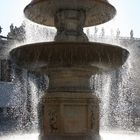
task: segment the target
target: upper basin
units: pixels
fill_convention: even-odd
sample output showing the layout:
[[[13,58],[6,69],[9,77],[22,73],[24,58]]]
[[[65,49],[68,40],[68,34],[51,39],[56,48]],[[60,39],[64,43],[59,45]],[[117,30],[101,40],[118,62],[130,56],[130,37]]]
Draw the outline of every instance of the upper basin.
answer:
[[[54,68],[64,68],[68,69],[75,68],[81,68],[86,70],[90,70],[95,69],[95,67],[103,71],[107,71],[112,69],[116,69],[124,64],[129,54],[129,52],[121,47],[107,44],[99,43],[94,43],[84,42],[86,43],[74,42],[44,42],[46,43],[29,44],[13,49],[10,53],[11,59],[15,62],[17,66],[33,71],[40,71],[44,69],[50,70]]]
[[[86,16],[85,27],[92,26],[104,23],[110,20],[115,16],[116,12],[115,8],[110,4],[109,4],[107,0],[34,0],[25,8],[24,12],[26,17],[36,23],[45,25],[50,26],[54,26],[54,18],[57,11],[62,10],[66,10],[64,9],[70,10],[68,9],[77,10],[81,10],[85,11]]]

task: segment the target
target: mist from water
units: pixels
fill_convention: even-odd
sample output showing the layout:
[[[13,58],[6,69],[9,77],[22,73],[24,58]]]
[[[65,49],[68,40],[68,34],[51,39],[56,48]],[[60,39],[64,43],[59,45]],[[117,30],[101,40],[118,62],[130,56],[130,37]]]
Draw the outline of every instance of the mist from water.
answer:
[[[93,86],[94,91],[99,98],[101,102],[100,103],[100,108],[101,112],[100,114],[101,130],[105,130],[108,131],[112,129],[122,130],[129,131],[135,131],[133,116],[133,111],[135,107],[135,94],[139,88],[135,83],[135,79],[137,76],[137,71],[132,67],[136,62],[133,57],[130,57],[126,64],[117,70],[99,75],[93,76]],[[20,105],[23,109],[19,110],[20,117],[18,125],[22,128],[27,129],[23,127],[30,125],[36,129],[38,128],[38,112],[37,108],[40,97],[41,92],[45,92],[43,90],[39,91],[37,85],[38,85],[36,77],[32,75],[27,75],[27,71],[24,71],[19,79],[14,83],[16,84],[15,93],[20,91],[21,95],[20,93],[15,99],[11,99],[11,103],[15,100],[19,100],[23,99]],[[25,30],[26,28],[26,40],[22,43],[14,45],[17,47],[21,45],[32,43],[42,42],[47,41],[53,41],[56,30],[48,28],[35,24],[33,24],[27,20]],[[90,41],[102,42],[106,43],[119,44],[121,43],[117,40],[109,38],[110,39],[100,38],[94,38],[90,35],[89,37]],[[8,137],[7,140],[14,140],[18,139],[22,140],[23,136],[29,138],[33,139],[37,139],[37,134],[25,135],[16,136],[18,135]],[[104,140],[114,137],[113,139],[116,140],[123,136],[122,135],[116,134],[103,134]],[[30,106],[32,110],[30,119],[28,117],[30,112],[27,110],[28,102],[28,98],[27,94],[30,90]],[[125,137],[122,139],[126,138],[131,140],[130,136],[124,136]],[[133,140],[138,140],[137,136],[135,136]],[[131,51],[133,51],[129,48],[126,48]],[[6,140],[6,137],[2,139]],[[135,57],[135,52],[134,55]],[[137,69],[138,70],[139,66]],[[18,111],[18,106],[17,109]]]
[[[135,123],[133,119],[134,118],[133,113],[134,115],[135,101],[135,91],[136,93],[139,88],[137,84],[136,86],[135,80],[137,71],[136,72],[134,67],[133,69],[133,64],[135,64],[135,52],[134,50],[136,47],[132,49],[131,47],[127,46],[124,45],[119,38],[113,37],[109,37],[103,36],[105,37],[97,36],[95,38],[95,35],[91,34],[89,34],[85,28],[85,34],[86,32],[88,36],[90,41],[100,42],[118,45],[129,50],[133,55],[130,55],[130,56],[126,63],[120,68],[111,72],[105,73],[103,73],[100,75],[93,76],[93,84],[95,92],[100,99],[101,101],[100,105],[101,109],[101,129],[105,130],[112,129],[112,128],[126,130],[131,131],[135,131],[136,128],[134,127]],[[57,31],[52,28],[47,28],[43,26],[33,24],[27,20],[26,25],[26,32],[27,42],[31,43],[36,42],[53,41],[56,32]],[[38,34],[40,35],[38,39]],[[89,30],[91,33],[93,32]],[[32,34],[36,34],[36,36],[34,35]],[[130,39],[129,37],[128,40]]]
[[[119,140],[117,139],[122,140],[138,140],[140,139],[140,135],[132,134],[123,134],[123,132],[119,133],[120,132],[109,133],[111,132],[101,132],[101,140],[113,140],[111,139],[115,140]],[[5,136],[0,137],[1,140],[26,140],[24,139],[30,140],[28,139],[35,140],[39,140],[38,138],[39,134],[37,133],[33,133],[31,134],[22,134],[18,135],[20,134],[15,135],[17,134],[13,135]]]
[[[53,27],[47,27],[42,25],[42,26],[38,24],[32,22],[27,19],[25,19],[26,27],[25,25],[26,35],[26,44],[34,43],[53,41],[56,33],[56,29]]]
[[[96,75],[95,78],[94,87],[95,85],[95,92],[98,96],[101,101],[100,105],[101,113],[100,115],[101,119],[101,129],[106,130],[117,129],[129,131],[135,131],[135,123],[133,119],[134,110],[135,106],[135,91],[133,90],[137,90],[133,87],[135,87],[131,81],[131,78],[133,78],[131,73],[131,69],[129,69],[129,67],[126,62],[126,64],[123,67],[119,69],[109,73],[105,73],[101,75]]]

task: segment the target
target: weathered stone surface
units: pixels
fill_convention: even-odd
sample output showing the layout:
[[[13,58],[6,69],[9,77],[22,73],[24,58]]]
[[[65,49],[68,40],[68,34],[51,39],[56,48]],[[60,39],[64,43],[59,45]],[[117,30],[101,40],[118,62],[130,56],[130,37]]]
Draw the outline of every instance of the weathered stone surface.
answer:
[[[99,132],[99,102],[98,98],[90,93],[82,93],[62,92],[55,92],[51,93],[47,93],[42,99],[42,103],[41,108],[43,109],[41,112],[41,129],[41,136],[44,140],[51,139],[55,138],[57,136],[58,140],[61,137],[63,140],[66,136],[68,140],[69,139],[77,137],[94,137],[98,136]]]
[[[82,10],[84,10],[86,14],[86,20],[84,26],[92,26],[107,22],[108,21],[113,18],[116,13],[116,11],[114,7],[105,0],[59,0],[59,3],[58,0],[33,0],[25,9],[24,11],[27,18],[37,23],[42,24],[49,26],[54,26],[54,16],[57,12],[57,11],[65,9]]]
[[[55,41],[61,42],[63,41],[67,42],[71,41],[76,42],[88,42],[88,39],[86,35],[83,31],[84,24],[86,19],[86,16],[85,11],[81,10],[70,10],[66,9],[68,10],[61,10],[57,12],[54,18],[55,22],[55,26],[57,29],[57,35],[55,37]]]
[[[109,45],[109,44],[96,43],[82,42],[84,43],[76,42],[51,42],[47,43],[40,43],[21,46],[21,47],[14,49],[10,52],[11,58],[19,67],[25,68],[34,71],[47,72],[59,69],[63,69],[65,72],[65,68],[68,69],[74,68],[79,69],[79,68],[91,71],[90,74],[95,74],[91,72],[94,71],[96,66],[96,69],[101,69],[102,71],[106,71],[111,69],[115,69],[123,65],[123,64],[126,60],[129,54],[130,53],[126,50],[118,46]]]

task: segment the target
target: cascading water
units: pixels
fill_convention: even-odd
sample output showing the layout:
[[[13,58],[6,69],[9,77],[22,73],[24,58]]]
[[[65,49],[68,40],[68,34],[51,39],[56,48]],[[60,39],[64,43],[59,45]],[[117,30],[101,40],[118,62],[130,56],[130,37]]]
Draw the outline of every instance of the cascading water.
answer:
[[[109,74],[103,74],[101,75],[96,75],[94,78],[94,88],[96,93],[100,100],[100,112],[101,110],[100,117],[101,129],[104,130],[106,130],[108,128],[109,122],[109,117],[110,111],[109,107],[110,103],[110,94],[111,78]]]
[[[53,28],[48,27],[46,28],[45,26],[41,26],[37,24],[33,24],[33,23],[26,19],[23,21],[25,22],[26,38],[26,42],[25,44],[41,42],[43,42],[47,40],[48,41],[53,41],[56,33],[56,30]],[[39,36],[35,36],[38,34],[39,34]]]
[[[12,114],[11,119],[15,120],[15,122],[16,126],[12,127],[11,125],[11,130],[9,131],[14,132],[19,130],[23,130],[24,129],[27,115],[26,105],[27,97],[27,72],[23,70],[23,71],[16,69],[15,70],[13,65],[13,78],[12,82],[13,86],[13,91],[12,91],[14,94],[11,98],[9,102],[10,103],[8,104],[13,103],[16,105],[10,110],[13,112],[13,116]],[[17,75],[18,73],[18,77]]]
[[[135,92],[134,85],[134,81],[130,82],[133,77],[133,71],[130,64],[125,64],[122,68],[118,70],[100,75],[93,76],[94,88],[95,91],[97,95],[100,99],[101,101],[100,105],[101,109],[100,119],[101,123],[101,127],[102,131],[107,131],[113,128],[118,130],[126,130],[125,133],[129,130],[134,130],[133,122],[131,118],[133,107],[134,109],[133,102],[133,97]],[[38,118],[37,109],[36,107],[38,103],[38,94],[36,84],[37,86],[37,77],[33,74],[29,74],[28,81],[27,83],[27,72],[25,71],[22,75],[22,81],[20,77],[16,83],[17,88],[14,89],[17,90],[21,89],[21,84],[25,83],[26,84],[28,83],[28,90],[30,90],[30,93],[31,97],[29,97],[31,105],[32,113],[33,113],[31,118],[27,125],[29,128],[29,126],[36,129],[38,124]],[[41,42],[47,39],[50,40],[54,37],[55,31],[54,29],[54,34],[52,28],[51,30],[47,29],[45,32],[44,28],[41,28],[36,25],[30,25],[28,21],[26,23],[26,35],[28,39],[28,40],[24,42],[35,42],[37,38],[34,38],[34,33],[41,33],[39,40]],[[24,122],[27,122],[27,120],[23,118],[28,114],[26,108],[27,104],[28,103],[23,101],[25,105],[21,104],[22,108],[23,115],[20,115],[19,123],[17,128],[26,129],[25,126]],[[22,140],[22,137],[32,138],[37,139],[37,134],[33,135],[11,136],[7,138],[9,140],[13,140],[18,139]],[[109,134],[103,133],[104,140],[110,138]],[[27,90],[27,85],[25,86],[22,85],[24,92]],[[23,95],[19,96],[14,100],[16,100],[20,99]],[[49,37],[46,36],[46,32],[50,32],[49,31],[52,33],[47,36]],[[113,135],[110,137],[116,137],[115,133],[110,135]],[[136,140],[140,137],[135,136],[134,140]],[[125,137],[129,138],[128,137],[133,140],[130,135]],[[16,114],[15,115],[15,116],[21,114],[20,112]],[[117,136],[119,137],[123,137],[121,134]],[[7,140],[4,136],[2,140]],[[21,80],[21,83],[17,82]],[[10,100],[13,102],[13,99]],[[29,29],[32,28],[31,30]],[[91,41],[93,40],[92,38]],[[127,62],[130,63],[132,62]],[[42,85],[41,81],[40,82]],[[45,83],[47,82],[42,82]]]
[[[100,98],[101,102],[101,106],[100,104],[101,110],[101,115],[100,113],[101,121],[101,129],[103,130],[107,130],[113,128],[117,129],[134,130],[133,122],[130,117],[130,113],[133,109],[133,106],[128,105],[129,100],[133,100],[132,96],[129,95],[125,92],[129,91],[130,87],[126,82],[128,78],[132,76],[129,69],[129,65],[126,64],[123,68],[113,72],[105,73],[101,75],[97,75],[94,77],[93,75],[94,87],[95,91],[97,95]],[[27,41],[25,42],[42,42],[46,40],[48,41],[53,40],[55,34],[55,30],[39,26],[40,25],[35,25],[26,20],[26,35]],[[105,42],[100,38],[96,38],[97,43],[98,42]],[[39,38],[34,37],[34,33],[36,34],[40,34]],[[88,35],[91,41],[94,41],[94,38],[91,39]],[[37,100],[38,96],[34,99]],[[34,110],[36,110],[36,107],[34,107]],[[109,43],[107,39],[106,41]],[[130,108],[129,109],[129,110],[126,109]],[[37,122],[37,120],[34,121]],[[122,94],[125,93],[124,95]]]
[[[133,111],[133,106],[128,104],[131,99],[131,101],[133,100],[132,95],[133,97],[133,94],[128,96],[128,94],[123,94],[130,91],[129,90],[131,89],[130,84],[128,81],[129,77],[131,79],[132,74],[131,70],[127,64],[126,65],[122,67],[124,68],[118,70],[111,73],[105,73],[101,75],[97,75],[93,77],[94,84],[94,88],[98,97],[100,98],[101,102],[100,106],[101,108],[101,115],[100,113],[101,121],[101,128],[104,132],[105,129],[106,131],[113,127],[114,128],[118,130],[119,129],[131,130],[133,127],[133,123],[131,120],[130,116],[132,109]],[[37,88],[35,83],[38,81],[34,75],[30,74],[28,81],[30,86],[28,88],[30,88],[30,95],[33,97],[30,97],[31,101],[31,106],[33,114],[29,124],[26,125],[33,125],[31,126],[37,128],[38,122],[37,108],[36,108],[38,101],[38,96]],[[39,41],[43,41],[45,38],[44,37],[46,33],[44,30],[34,26],[34,30],[33,33],[31,30],[27,30],[26,35],[28,36],[28,41],[31,42],[35,42],[34,38],[29,38],[29,36],[33,37],[34,31],[39,32],[43,32],[42,33],[43,38],[40,37]],[[26,104],[24,105],[20,105],[24,107],[22,111],[24,115],[19,117],[22,118],[19,120],[20,124],[24,124],[20,122],[25,122],[28,120],[24,120],[24,116],[28,114],[26,108],[27,102],[23,102]],[[25,83],[27,84],[27,75],[24,71],[22,75],[23,80],[22,80],[22,84]],[[17,136],[11,136],[11,138],[9,137],[8,136],[8,140],[13,140]],[[16,83],[18,89],[21,87],[20,83]],[[26,28],[27,26],[26,30],[30,26],[27,21]],[[51,37],[49,34],[49,38],[54,38],[53,33]],[[26,88],[26,89],[23,90],[27,90],[27,86],[27,85],[22,87]],[[106,135],[107,139],[109,139],[107,135],[105,134],[102,136]],[[17,126],[23,128],[24,130],[23,126]],[[5,140],[6,138],[7,137],[2,138]],[[131,86],[133,87],[133,82]],[[16,98],[21,98],[21,96]],[[32,136],[31,136],[32,139],[34,137]],[[23,136],[21,136],[21,140]],[[30,136],[26,136],[28,137],[30,138]],[[24,79],[25,82],[23,82]],[[13,101],[13,99],[10,100]],[[18,135],[17,138],[19,138]],[[35,137],[37,136],[36,134]]]
[[[43,93],[48,87],[48,77],[45,75],[41,75],[34,73],[28,73],[28,93],[29,91],[28,95],[29,95],[27,99],[28,99],[28,106],[29,104],[28,109],[29,109],[28,112],[28,116],[30,121],[29,128],[30,128],[32,132],[33,131],[37,132],[38,131],[39,123],[38,125],[39,121],[38,119],[39,117],[38,111],[38,107],[40,100],[43,95]]]
[[[118,129],[124,130],[128,131],[128,130],[132,131],[135,130],[134,123],[132,119],[133,115],[134,103],[134,94],[133,87],[134,87],[132,83],[130,83],[131,78],[131,74],[128,66],[124,66],[123,68],[113,72],[110,74],[97,75],[95,78],[95,83],[94,81],[95,88],[97,95],[99,92],[99,97],[101,101],[100,107],[101,109],[101,125],[103,130]]]
[[[124,125],[128,127],[131,127],[131,124],[129,122],[130,126],[128,126],[128,121],[126,121],[125,119],[123,123],[118,119],[120,117],[122,120],[124,116],[129,118],[130,115],[129,115],[128,111],[126,108],[130,107],[129,109],[131,110],[130,104],[128,104],[127,99],[129,102],[128,95],[126,96],[124,94],[126,91],[125,89],[127,89],[126,83],[121,83],[122,81],[125,81],[127,79],[124,77],[124,80],[122,80],[123,78],[122,76],[118,76],[118,75],[123,75],[124,73],[122,69],[121,72],[117,72],[115,71],[110,74],[103,74],[102,76],[95,76],[95,80],[92,80],[95,81],[94,83],[96,83],[93,89],[95,89],[96,93],[98,95],[98,97],[101,97],[101,108],[102,108],[101,117],[103,122],[102,125],[104,128],[109,124],[108,127],[110,127],[110,118],[112,115],[113,112],[115,115],[113,116],[112,122],[114,122],[120,127],[124,126]],[[49,76],[51,75],[55,79],[54,81],[51,79],[56,84],[56,87],[55,86],[54,87],[53,86],[49,89],[51,92],[58,86],[62,91],[64,90],[66,92],[68,89],[67,89],[69,86],[66,85],[65,82],[70,82],[70,87],[75,85],[73,83],[71,83],[71,79],[69,79],[69,75],[64,75],[63,71],[60,70],[60,71],[58,70],[60,77],[58,76],[58,79],[57,78],[55,79],[55,76],[54,76],[56,73],[55,73],[54,69],[51,70],[54,72],[53,74],[51,72]],[[35,118],[31,120],[31,122],[35,122],[36,125],[37,113],[36,112],[34,112],[34,110],[36,110],[36,102],[39,100],[37,98],[38,95],[33,93],[34,95],[33,96],[30,96],[31,100],[30,102],[34,102],[34,106],[31,106],[31,108],[33,109],[33,117]],[[34,86],[36,82],[32,79],[33,77],[30,79],[31,91],[35,92],[36,93],[36,90],[38,90],[39,89]],[[64,87],[66,86],[67,87],[65,90],[63,89],[63,87],[59,87],[62,84],[59,85],[59,82],[58,81],[55,82],[55,80],[61,79],[61,76],[63,77],[64,76],[64,79],[65,79],[65,76],[66,76],[66,81],[65,80],[61,82],[64,84]],[[118,105],[116,107],[114,112],[114,107],[113,106],[116,106],[112,103],[113,96],[115,95],[115,98],[118,96],[118,100],[115,103]],[[62,39],[61,36],[63,36],[63,33],[61,33],[61,30],[58,29],[58,31],[60,31],[60,34],[58,33],[58,36],[56,36],[56,40]],[[53,124],[51,124],[52,129],[50,130],[50,132],[56,132],[56,124],[54,125],[54,121]],[[69,19],[69,12],[72,12],[74,14],[75,17],[75,13],[77,14],[77,11],[69,11],[68,12],[64,10],[64,12],[68,13],[66,15],[68,14],[68,17],[67,18]],[[61,56],[61,53],[60,53],[60,59],[63,59],[63,61],[61,61],[60,65],[66,61],[64,60],[63,55]],[[96,62],[95,62],[95,66],[99,66],[100,69],[100,63],[102,63],[100,60],[99,61],[97,60],[97,63],[99,63],[99,65],[98,64],[96,65]],[[30,10],[29,11],[29,18],[33,18],[33,20],[38,20],[39,17],[38,18],[30,17]],[[30,41],[29,42],[33,42],[33,39],[31,35],[28,36],[30,38]],[[109,63],[110,60],[107,59],[107,66],[110,66],[111,63]],[[86,61],[89,61],[86,53],[86,58],[84,53],[83,54],[86,59],[85,63],[86,63]],[[85,35],[84,34],[82,34],[83,36],[78,36],[78,37],[82,37],[82,39],[85,39]],[[119,67],[125,61],[120,62],[121,60],[119,60],[120,63],[118,64]],[[32,69],[36,71],[36,67],[32,67],[32,65],[31,65],[31,69]],[[123,115],[118,113],[117,111],[123,111]],[[74,40],[75,38],[74,34],[71,34],[72,35],[72,38],[71,39]],[[52,62],[47,60],[48,60],[43,58],[43,61],[47,61],[50,63]],[[60,16],[58,19],[61,17],[61,14],[63,14],[63,12],[61,13],[61,12],[57,15]],[[78,82],[80,82],[82,86],[81,87],[86,83],[83,84],[85,81],[83,83],[79,80]],[[41,18],[39,22],[46,22],[43,20]],[[42,42],[43,41],[42,38],[39,38],[39,41]],[[54,118],[54,116],[49,116],[49,117],[52,117],[52,119],[49,119],[51,121]],[[116,84],[116,80],[118,82],[119,80],[121,81],[119,84],[118,83]],[[120,94],[115,95],[116,92],[120,92]],[[93,116],[94,115],[93,112],[91,111],[91,116]],[[91,129],[93,129],[94,128],[93,125],[91,125]],[[104,59],[103,59],[103,65],[105,66],[106,69],[106,65],[104,65]],[[43,36],[43,39],[45,39],[46,38],[46,36]],[[38,56],[36,59],[40,61]],[[53,67],[53,63],[49,66],[52,66],[51,68]],[[45,131],[45,128],[44,127],[42,132]],[[20,58],[20,56],[19,55],[15,56]],[[77,64],[79,64],[79,59],[78,59]],[[71,64],[72,62],[71,60],[70,63],[68,62],[68,64]],[[103,4],[108,2],[104,1]],[[73,70],[72,73],[69,74],[74,74],[75,75],[75,73],[73,73]],[[101,46],[106,44],[100,44]],[[26,68],[26,64],[23,62]],[[121,101],[121,104],[119,104],[119,101]],[[64,38],[64,41],[66,41],[66,39]],[[13,53],[18,54],[13,51]],[[102,57],[104,57],[104,55],[102,54]],[[73,56],[71,55],[70,57],[72,58]],[[96,71],[94,67],[95,73],[96,73]],[[68,73],[72,71],[67,71]],[[103,139],[106,139],[106,137],[103,138]],[[109,18],[113,18],[111,16]],[[36,29],[34,33],[36,33]],[[100,54],[97,53],[99,55],[100,58]],[[95,59],[91,57],[91,59]],[[24,61],[23,59],[19,59]],[[55,58],[53,62],[55,62]],[[27,64],[27,68],[28,68],[28,64]],[[115,77],[115,81],[114,81],[114,77]],[[84,88],[88,88],[85,86]],[[91,119],[91,121],[95,121]],[[72,89],[77,88],[75,87]],[[68,117],[70,116],[67,114]],[[110,10],[113,10],[113,9],[110,9]],[[114,11],[112,11],[112,14]],[[98,20],[97,20],[97,23],[98,23]],[[29,27],[31,29],[30,25]],[[109,52],[109,55],[111,52]],[[28,58],[27,58],[27,61],[28,61]],[[120,80],[120,77],[121,77],[121,80]],[[68,78],[68,81],[67,81],[67,78]],[[114,83],[115,83],[115,86],[114,86]],[[80,84],[79,85],[77,84],[78,87]],[[122,87],[123,87],[123,90],[122,90]],[[57,114],[54,115],[57,116]],[[98,121],[95,122],[98,123]],[[97,129],[94,129],[98,131]],[[95,132],[93,134],[96,134]],[[82,81],[85,77],[83,78]],[[50,96],[49,98],[52,97]],[[16,139],[19,137],[15,138]],[[49,38],[51,40],[50,37]],[[114,61],[116,63],[116,61]],[[51,114],[50,112],[49,114]],[[95,120],[96,118],[94,118]],[[103,121],[104,119],[105,121]],[[92,124],[94,123],[92,122]],[[44,125],[46,124],[44,123]],[[126,128],[125,126],[124,128]],[[46,135],[44,135],[46,137]],[[38,14],[38,13],[35,13]],[[90,47],[89,47],[90,50]],[[110,49],[110,48],[107,48]],[[105,50],[102,50],[105,51]],[[51,54],[52,55],[53,53]],[[66,55],[66,54],[63,54]],[[97,89],[100,88],[100,89]],[[130,96],[130,93],[129,96]],[[62,97],[65,98],[65,97]],[[69,129],[69,126],[68,126]],[[19,138],[22,139],[22,138]],[[65,34],[65,32],[64,33]],[[13,55],[12,56],[13,57]],[[50,60],[50,58],[49,59]],[[35,62],[36,63],[36,61]],[[112,66],[113,67],[113,65]],[[100,94],[99,93],[100,92]],[[97,133],[98,134],[98,132]],[[33,138],[33,137],[31,136]],[[111,138],[112,139],[112,137]]]

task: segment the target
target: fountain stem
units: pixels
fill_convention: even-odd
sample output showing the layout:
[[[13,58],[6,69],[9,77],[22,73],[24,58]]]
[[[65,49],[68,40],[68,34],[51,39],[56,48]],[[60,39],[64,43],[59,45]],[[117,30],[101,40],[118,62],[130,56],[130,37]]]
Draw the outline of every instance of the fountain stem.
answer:
[[[70,42],[68,41],[75,42],[88,42],[88,38],[87,37],[83,31],[83,28],[85,24],[86,15],[84,10],[59,10],[56,14],[54,18],[54,22],[55,26],[57,29],[57,35],[55,37],[55,41],[64,42]]]

